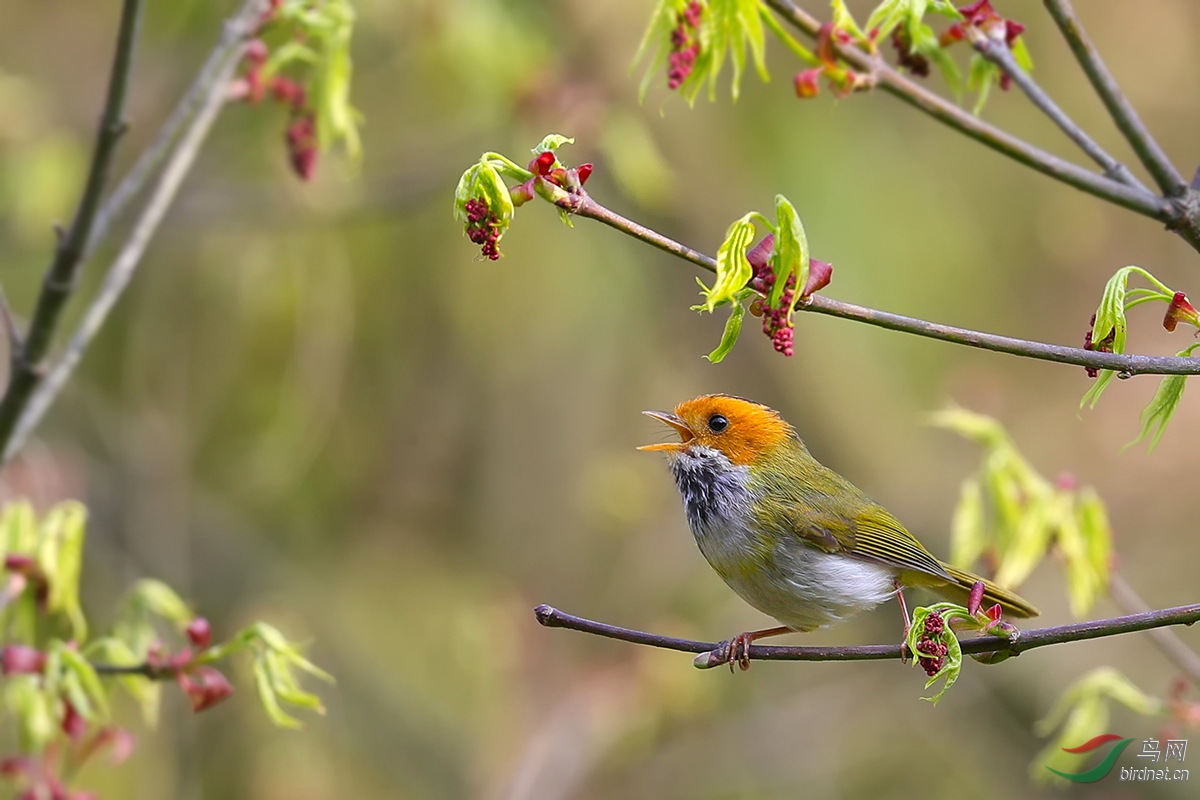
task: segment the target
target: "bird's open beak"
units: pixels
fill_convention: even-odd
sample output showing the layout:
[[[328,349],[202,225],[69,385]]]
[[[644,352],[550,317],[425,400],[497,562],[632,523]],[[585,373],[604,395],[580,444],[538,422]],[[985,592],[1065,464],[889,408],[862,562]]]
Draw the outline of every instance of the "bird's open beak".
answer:
[[[644,411],[643,414],[656,419],[675,429],[680,435],[680,442],[668,442],[645,445],[636,449],[644,451],[656,451],[679,452],[694,438],[694,433],[679,417],[670,413],[654,411]]]

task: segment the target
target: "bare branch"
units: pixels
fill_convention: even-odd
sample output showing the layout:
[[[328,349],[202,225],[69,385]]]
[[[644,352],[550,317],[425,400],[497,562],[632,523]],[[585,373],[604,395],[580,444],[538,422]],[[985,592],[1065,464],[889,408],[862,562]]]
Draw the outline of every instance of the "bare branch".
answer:
[[[1186,182],[1161,149],[1119,87],[1082,27],[1069,0],[1045,0],[1045,5],[1110,115],[1141,161],[1165,195],[1175,197],[1185,194],[1188,188]]]
[[[1041,110],[1111,178],[1148,194],[1153,194],[1130,171],[1127,167],[1105,151],[1062,110],[1036,82],[1017,63],[1012,53],[1004,43],[991,40],[984,34],[972,28],[971,42],[976,51],[989,61],[997,66],[1016,83],[1035,105]]]
[[[1191,625],[1200,620],[1200,603],[1113,618],[1021,631],[1013,638],[982,636],[961,641],[963,654],[997,653],[1015,656],[1027,651],[1050,645],[1082,641],[1176,625]],[[717,666],[720,662],[720,652],[725,644],[681,639],[614,626],[567,614],[547,605],[539,605],[534,610],[538,622],[547,627],[565,628],[632,643],[686,652],[709,655],[708,664],[703,657],[697,659],[701,666]],[[883,645],[843,646],[774,646],[750,645],[748,655],[750,659],[785,661],[847,661],[901,659],[902,644]]]
[[[229,82],[239,62],[245,41],[259,12],[263,0],[248,0],[236,18],[228,23],[215,52],[220,53],[219,66],[208,75],[209,82],[202,93],[198,109],[187,125],[177,146],[171,154],[145,207],[107,273],[100,288],[59,360],[47,374],[22,410],[13,432],[0,456],[0,464],[8,461],[19,450],[50,407],[131,279],[147,247],[173,200],[226,101]]]
[[[1173,631],[1165,628],[1146,631],[1152,640],[1164,655],[1190,679],[1194,685],[1200,686],[1200,655],[1194,651]],[[1127,613],[1142,613],[1149,611],[1149,607],[1117,571],[1110,576],[1109,595],[1119,609]]]
[[[1193,375],[1200,374],[1200,357],[1158,356],[1110,353],[1014,338],[940,324],[838,301],[819,295],[812,295],[807,301],[797,306],[797,310],[827,315],[856,321],[880,327],[976,348],[1047,361],[1101,369],[1111,369],[1126,377],[1141,374],[1172,374]],[[576,215],[596,220],[662,250],[710,271],[715,271],[716,263],[714,259],[615,213],[585,195],[574,210]]]
[[[124,0],[105,104],[102,112],[88,175],[72,224],[59,238],[53,261],[48,271],[24,342],[20,349],[13,373],[0,406],[0,449],[5,449],[23,407],[41,379],[43,372],[42,362],[49,350],[63,309],[74,291],[83,261],[83,255],[99,210],[118,141],[126,129],[124,118],[126,99],[132,71],[133,57],[144,0]]]

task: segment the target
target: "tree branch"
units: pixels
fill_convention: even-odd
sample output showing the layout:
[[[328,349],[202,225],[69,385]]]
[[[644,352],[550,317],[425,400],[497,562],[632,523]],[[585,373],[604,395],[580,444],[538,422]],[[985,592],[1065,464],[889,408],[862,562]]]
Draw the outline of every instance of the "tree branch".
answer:
[[[1169,197],[1176,197],[1187,193],[1187,183],[1169,160],[1122,92],[1085,32],[1069,0],[1045,0],[1046,7],[1113,120],[1164,194]]]
[[[226,101],[229,81],[238,65],[246,39],[252,32],[264,0],[247,0],[236,16],[226,24],[221,38],[189,91],[151,147],[136,164],[106,207],[102,225],[89,243],[89,249],[94,249],[125,205],[135,196],[158,162],[170,154],[150,198],[108,271],[100,288],[59,360],[35,382],[32,392],[25,394],[17,409],[18,417],[5,436],[0,435],[0,464],[6,463],[18,452],[58,395],[129,282],[150,242]],[[179,142],[172,152],[169,147],[177,137]]]
[[[1133,176],[1127,167],[1109,154],[1072,120],[1049,96],[1017,63],[1010,49],[1002,42],[993,41],[976,29],[971,28],[971,44],[981,56],[997,66],[1016,83],[1033,103],[1042,111],[1111,178],[1153,196],[1152,192]]]
[[[173,680],[181,670],[177,667],[165,667],[152,665],[148,661],[132,665],[118,665],[98,663],[90,664],[98,675],[118,677],[125,676],[140,676],[154,681]]]
[[[1200,374],[1200,357],[1158,356],[1110,353],[1020,339],[949,326],[838,301],[818,295],[812,295],[796,309],[856,321],[888,329],[991,351],[1071,365],[1115,370],[1122,376],[1145,374]],[[599,204],[585,194],[573,212],[578,216],[593,219],[707,270],[715,271],[716,263],[714,259],[621,216]]]
[[[1193,650],[1172,630],[1165,628],[1146,630],[1151,639],[1163,654],[1196,686],[1200,686],[1200,655]],[[1114,571],[1109,580],[1109,596],[1118,608],[1127,613],[1135,614],[1150,611],[1149,607],[1119,573]]]
[[[124,114],[142,8],[144,0],[124,0],[110,79],[86,182],[70,228],[59,237],[53,261],[46,275],[36,308],[0,407],[0,450],[9,441],[22,408],[40,381],[44,370],[42,362],[50,347],[63,309],[76,287],[85,249],[89,240],[107,182],[116,146],[126,127]]]
[[[1090,171],[1057,157],[970,114],[956,105],[906,78],[882,59],[851,45],[839,43],[835,37],[833,44],[838,56],[857,70],[873,75],[878,87],[963,134],[1041,173],[1080,190],[1164,223],[1170,229],[1178,233],[1196,249],[1200,251],[1200,200],[1193,191],[1186,199],[1173,202]],[[812,37],[817,35],[821,23],[790,0],[766,0],[767,4],[799,30]]]
[[[982,636],[961,641],[963,654],[999,653],[1012,656],[1045,646],[1100,638],[1133,632],[1146,631],[1172,625],[1191,625],[1200,620],[1200,603],[1113,618],[1021,631],[1013,638]],[[534,610],[538,622],[545,627],[565,628],[632,643],[698,654],[708,654],[709,659],[697,658],[697,666],[707,667],[720,665],[719,654],[723,644],[682,639],[623,628],[567,614],[547,605],[539,605]],[[751,645],[748,654],[750,659],[785,661],[847,661],[901,659],[902,644],[883,645],[843,646],[773,646]]]

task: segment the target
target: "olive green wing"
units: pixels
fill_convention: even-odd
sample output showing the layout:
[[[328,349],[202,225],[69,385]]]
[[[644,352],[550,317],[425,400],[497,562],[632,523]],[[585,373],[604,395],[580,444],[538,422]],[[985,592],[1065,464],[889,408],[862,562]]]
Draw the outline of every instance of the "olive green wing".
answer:
[[[893,516],[882,507],[870,501],[860,504],[856,503],[849,514],[831,513],[823,509],[824,504],[804,503],[791,506],[783,515],[789,532],[825,552],[843,553],[902,570],[911,570],[928,574],[950,582],[954,581],[940,562]]]

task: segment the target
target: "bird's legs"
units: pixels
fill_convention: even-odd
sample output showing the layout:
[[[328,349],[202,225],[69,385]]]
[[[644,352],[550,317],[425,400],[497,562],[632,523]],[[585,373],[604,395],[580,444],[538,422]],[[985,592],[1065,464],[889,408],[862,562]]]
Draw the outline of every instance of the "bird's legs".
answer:
[[[894,579],[894,586],[895,592],[903,617],[903,629],[902,650],[901,657],[902,663],[907,663],[908,659],[907,654],[908,650],[907,645],[911,624],[911,620],[903,593],[903,587],[900,581],[899,577]]]
[[[785,626],[781,626],[762,630],[744,632],[723,643],[720,648],[721,660],[728,664],[732,673],[735,663],[744,671],[750,668],[749,646],[758,639],[794,632],[794,629]]]

